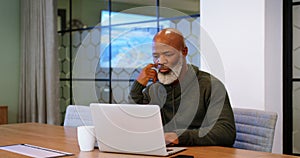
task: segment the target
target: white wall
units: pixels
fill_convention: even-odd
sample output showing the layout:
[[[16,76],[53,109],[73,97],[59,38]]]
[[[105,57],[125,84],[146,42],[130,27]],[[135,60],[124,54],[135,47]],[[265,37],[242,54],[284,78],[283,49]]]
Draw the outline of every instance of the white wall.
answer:
[[[282,40],[281,36],[282,16],[282,7],[281,0],[202,0],[200,6],[200,23],[204,31],[208,34],[210,39],[212,40],[221,59],[222,63],[219,62],[207,64],[223,64],[224,73],[217,71],[210,71],[216,76],[222,80],[225,84],[229,93],[231,101],[233,107],[248,108],[278,112],[279,117],[276,128],[273,152],[278,153],[282,153]],[[201,50],[205,51],[209,50],[205,42],[208,38],[201,35]],[[202,52],[204,58],[208,52]]]
[[[18,107],[19,94],[20,66],[20,0],[2,0],[0,3],[0,18],[1,22],[0,29],[0,73],[1,77],[0,78],[0,105],[4,105],[8,106],[8,123],[17,123]]]
[[[282,63],[283,59],[282,46],[283,41],[282,38],[282,29],[283,31],[282,25],[283,21],[282,20],[282,11],[283,5],[281,0],[265,0],[265,111],[274,111],[278,113],[278,118],[276,126],[275,136],[273,148],[273,152],[282,153],[282,146],[283,117],[282,112],[283,114],[283,93],[282,95],[283,89],[283,80],[282,72],[283,74]]]

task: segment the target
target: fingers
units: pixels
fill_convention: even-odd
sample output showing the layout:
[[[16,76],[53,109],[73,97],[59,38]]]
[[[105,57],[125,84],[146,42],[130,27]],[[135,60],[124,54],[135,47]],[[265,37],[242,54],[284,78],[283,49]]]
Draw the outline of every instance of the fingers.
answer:
[[[156,64],[151,64],[151,63],[147,65],[144,69],[152,69],[155,65]]]
[[[179,142],[177,134],[172,132],[168,132],[170,133],[165,133],[164,136],[165,136],[165,140],[166,144],[179,144]]]
[[[145,70],[145,72],[146,76],[145,76],[148,81],[151,79],[154,81],[152,82],[156,82],[157,80],[157,72],[155,70],[151,69],[147,70]]]
[[[149,80],[152,79],[154,83],[157,81],[157,72],[153,69],[155,66],[155,64],[149,64],[144,68],[147,74],[147,76]]]
[[[154,64],[148,64],[147,66],[143,68],[139,75],[137,79],[138,82],[143,85],[146,86],[150,79],[152,79],[154,83],[155,82],[157,81],[157,73],[154,69],[153,71]]]
[[[157,74],[155,70],[151,69],[149,70],[147,70],[146,73],[148,76],[149,77],[152,79],[154,79],[155,78]]]

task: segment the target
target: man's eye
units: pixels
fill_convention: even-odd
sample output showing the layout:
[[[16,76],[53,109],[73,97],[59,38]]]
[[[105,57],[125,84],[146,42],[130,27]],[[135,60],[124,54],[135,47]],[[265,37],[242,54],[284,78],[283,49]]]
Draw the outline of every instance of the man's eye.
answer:
[[[164,55],[168,56],[172,56],[174,54],[170,53],[167,53]]]

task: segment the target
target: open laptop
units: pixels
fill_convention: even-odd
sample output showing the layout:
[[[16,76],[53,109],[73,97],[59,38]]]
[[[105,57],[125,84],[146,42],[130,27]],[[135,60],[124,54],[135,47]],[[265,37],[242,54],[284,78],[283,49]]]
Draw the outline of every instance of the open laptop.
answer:
[[[164,135],[159,106],[155,105],[148,105],[126,104],[111,104],[93,103],[89,105],[91,110],[93,121],[95,126],[95,130],[98,146],[100,151],[107,152],[125,153],[136,154],[150,155],[163,156],[168,156],[186,149],[187,148],[181,147],[167,147],[165,142]]]

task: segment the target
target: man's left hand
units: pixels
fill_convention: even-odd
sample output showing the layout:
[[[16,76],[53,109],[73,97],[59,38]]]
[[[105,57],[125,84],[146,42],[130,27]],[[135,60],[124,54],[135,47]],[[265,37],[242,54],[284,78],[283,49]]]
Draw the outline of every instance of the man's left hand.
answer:
[[[175,145],[179,144],[179,142],[177,134],[173,132],[169,132],[164,134],[165,138],[165,141],[167,145],[172,144],[170,145]]]

